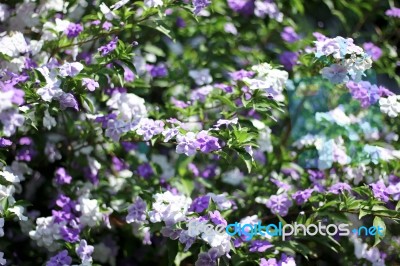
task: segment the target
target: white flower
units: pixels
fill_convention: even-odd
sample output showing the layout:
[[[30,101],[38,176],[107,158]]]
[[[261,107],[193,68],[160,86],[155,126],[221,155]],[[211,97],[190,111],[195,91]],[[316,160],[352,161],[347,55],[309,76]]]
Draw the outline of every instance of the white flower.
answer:
[[[43,126],[49,130],[53,127],[55,127],[57,123],[56,122],[55,118],[50,115],[48,109],[46,109],[44,115],[45,113],[43,120]]]
[[[19,177],[10,172],[6,170],[7,171],[0,171],[0,176],[1,176],[6,180],[9,182],[14,183],[20,182],[20,181]]]
[[[60,228],[63,224],[60,224],[54,223],[54,220],[52,216],[48,216],[50,217],[39,217],[36,221],[36,229],[29,232],[29,236],[40,246],[46,247],[48,249],[52,251],[56,250],[59,246],[55,241],[62,238],[59,232]]]
[[[400,112],[400,102],[398,101],[400,98],[400,96],[396,95],[392,95],[385,98],[380,98],[379,101],[380,108],[381,112],[388,114],[388,116],[393,117],[397,117]]]
[[[147,117],[147,111],[145,105],[145,100],[132,93],[123,93],[115,92],[112,96],[107,102],[107,106],[115,110],[114,112],[118,117],[124,121],[128,122],[132,122],[138,120],[143,117]]]
[[[20,221],[27,221],[28,219],[28,217],[24,216],[23,213],[25,209],[24,208],[24,207],[18,205],[11,208],[8,208],[8,212],[9,211],[13,213],[18,217]]]
[[[3,237],[4,235],[4,228],[3,230],[4,224],[4,220],[5,222],[4,218],[0,218],[0,237]]]
[[[20,55],[20,53],[24,53],[28,52],[28,46],[26,42],[22,33],[20,32],[13,32],[15,33],[11,33],[11,36],[7,35],[0,37],[0,53],[2,53],[11,57],[15,57]]]
[[[227,210],[231,208],[232,207],[232,203],[226,196],[229,194],[225,193],[217,195],[213,193],[209,193],[206,195],[210,196],[213,201],[216,205],[218,210]]]
[[[187,211],[190,206],[192,202],[191,198],[189,198],[183,195],[174,195],[169,191],[162,193],[157,193],[152,197],[156,200],[152,205],[152,210],[148,212],[148,214],[152,223],[164,221],[168,225],[173,225],[181,221],[185,220]]]
[[[105,3],[101,3],[100,8],[100,10],[104,15],[107,20],[113,20],[115,18],[119,18],[114,12],[110,10],[110,9]]]
[[[77,62],[67,63],[69,62],[65,63],[61,66],[59,71],[61,76],[66,77],[68,76],[73,77],[77,75],[81,72],[84,67],[81,63]]]
[[[5,258],[4,260],[4,253],[2,252],[0,252],[0,265],[5,265],[7,261],[6,260]]]
[[[0,200],[7,197],[8,198],[8,202],[10,206],[14,205],[15,204],[15,200],[13,196],[13,195],[15,191],[15,187],[13,185],[7,186],[0,185]]]
[[[2,91],[0,94],[0,113],[4,110],[8,109],[9,108],[13,105],[11,100],[12,100],[14,93],[14,91],[10,90],[8,91]],[[2,84],[1,82],[0,85]]]
[[[240,185],[244,178],[244,176],[243,174],[237,167],[232,170],[226,172],[222,174],[222,181],[225,183],[227,183],[235,186]]]
[[[256,65],[251,68],[258,74],[252,78],[244,78],[243,81],[248,85],[249,89],[254,90],[262,90],[266,96],[271,96],[277,101],[283,101],[284,99],[282,92],[285,84],[288,79],[288,72],[272,68],[268,63],[261,63],[263,64]]]
[[[163,6],[163,1],[161,0],[144,0],[144,2],[145,6],[150,8],[152,7],[156,7]]]
[[[44,101],[50,102],[54,98],[60,97],[64,92],[59,88],[60,84],[61,84],[60,80],[57,79],[57,73],[53,70],[50,71],[47,67],[42,67],[37,69],[43,76],[45,78],[46,84],[44,87],[38,89],[37,92],[41,97]]]
[[[79,202],[79,210],[80,210],[82,214],[80,218],[82,225],[87,225],[91,227],[94,227],[97,223],[101,221],[103,216],[98,205],[98,201],[95,199],[81,198]]]
[[[258,150],[264,152],[272,152],[273,150],[273,148],[271,140],[271,129],[268,127],[262,128],[264,129],[259,130],[259,137],[257,141],[257,143],[259,146]]]
[[[212,76],[210,74],[210,70],[208,69],[199,69],[197,70],[190,70],[189,72],[189,76],[194,80],[196,84],[200,86],[211,83],[213,80]]]

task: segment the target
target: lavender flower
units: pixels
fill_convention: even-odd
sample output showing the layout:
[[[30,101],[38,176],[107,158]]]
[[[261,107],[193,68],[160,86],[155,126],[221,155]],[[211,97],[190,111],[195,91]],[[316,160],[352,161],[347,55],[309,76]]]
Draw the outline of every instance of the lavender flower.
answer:
[[[192,0],[193,5],[194,7],[194,11],[193,11],[195,15],[198,15],[199,12],[211,4],[211,1],[209,0]]]
[[[340,182],[331,186],[328,190],[330,192],[334,194],[339,194],[344,192],[345,191],[351,192],[351,188],[348,184]]]
[[[72,258],[68,256],[68,252],[67,250],[63,250],[57,254],[50,259],[46,264],[46,266],[60,266],[71,265],[72,261]]]
[[[366,81],[362,81],[358,83],[352,81],[348,81],[346,85],[350,92],[353,98],[361,102],[361,107],[366,108],[373,104],[374,104],[379,101],[380,96],[379,89],[376,85],[372,85],[370,82]]]
[[[5,138],[0,137],[0,148],[4,148],[8,147],[12,145],[12,142],[9,140]]]
[[[247,71],[242,69],[234,72],[229,73],[229,75],[232,79],[232,80],[236,81],[241,80],[245,78],[249,78],[253,77],[255,73],[252,71]]]
[[[137,197],[134,203],[129,206],[128,210],[128,214],[126,217],[126,221],[127,223],[131,223],[135,222],[138,223],[142,223],[146,221],[146,211],[147,205],[145,201],[144,201],[139,197]]]
[[[385,12],[386,15],[391,17],[400,18],[400,8],[393,7],[389,9]]]
[[[57,169],[55,173],[56,183],[60,185],[66,184],[70,184],[72,180],[72,177],[66,172],[65,168],[61,167]]]
[[[227,221],[223,218],[218,210],[213,211],[215,212],[209,212],[209,216],[211,221],[216,225],[221,225],[219,224],[226,226],[227,226]]]
[[[289,43],[293,43],[299,40],[300,40],[300,36],[295,32],[294,28],[287,26],[288,27],[284,27],[283,31],[281,32],[281,36],[283,40]]]
[[[79,246],[75,249],[76,253],[82,261],[83,262],[90,262],[92,261],[92,257],[91,256],[94,250],[94,247],[90,245],[88,245],[86,240],[82,239],[79,244]]]
[[[74,96],[70,93],[65,93],[61,95],[59,99],[60,104],[60,108],[63,110],[69,107],[74,109],[78,111],[79,110],[77,101],[76,100]]]
[[[389,201],[389,196],[390,192],[382,180],[379,180],[378,182],[370,184],[369,186],[370,186],[374,195],[374,197],[382,201],[387,202]]]
[[[303,204],[310,198],[312,193],[315,190],[311,189],[308,189],[304,190],[300,190],[292,194],[292,198],[295,200],[298,205],[302,205]]]
[[[271,258],[267,260],[263,258],[261,258],[259,266],[278,266],[278,263],[276,259],[275,258]]]
[[[69,39],[74,38],[78,36],[83,30],[83,28],[81,24],[70,23],[64,32],[67,36]]]
[[[382,55],[382,51],[379,47],[374,45],[373,43],[369,42],[363,44],[363,47],[366,53],[370,55],[373,61],[377,61]]]
[[[97,88],[99,87],[99,83],[92,79],[88,78],[82,78],[82,85],[86,87],[89,91],[93,91]]]
[[[70,243],[74,243],[78,241],[79,241],[79,236],[80,232],[79,228],[74,228],[66,226],[64,226],[60,228],[60,233],[63,239],[68,242]]]
[[[243,15],[247,16],[253,14],[254,10],[254,1],[252,0],[228,0],[228,6],[233,10]]]
[[[285,193],[280,195],[272,195],[267,202],[266,205],[271,211],[272,213],[281,215],[282,216],[286,216],[290,207],[292,206],[292,202]]]
[[[164,127],[164,122],[160,121],[161,120],[156,120],[145,118],[144,118],[140,121],[138,129],[136,131],[137,134],[143,136],[143,139],[146,141],[150,140],[153,136],[160,134],[163,131]]]
[[[186,154],[187,156],[191,156],[195,154],[200,145],[199,144],[196,138],[196,137],[195,133],[191,132],[189,132],[185,134],[187,135],[177,135],[177,142],[178,144],[176,148],[176,152],[179,154]]]
[[[218,250],[215,248],[211,248],[208,252],[204,252],[200,253],[196,262],[195,261],[195,266],[216,266],[217,264],[216,260],[218,257]]]
[[[333,64],[328,67],[324,67],[321,72],[322,72],[322,76],[327,79],[331,82],[335,84],[346,82],[350,79],[348,77],[347,75],[348,71],[346,67],[340,64]]]
[[[217,150],[221,148],[218,142],[218,138],[208,135],[207,131],[202,131],[198,133],[196,137],[199,145],[200,150],[204,153],[209,153],[213,151]]]

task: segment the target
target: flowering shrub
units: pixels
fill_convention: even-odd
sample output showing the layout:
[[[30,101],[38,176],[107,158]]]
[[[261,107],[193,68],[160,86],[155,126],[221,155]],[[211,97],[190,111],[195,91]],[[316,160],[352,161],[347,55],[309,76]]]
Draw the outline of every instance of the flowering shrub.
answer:
[[[0,3],[0,265],[190,265],[203,266],[226,265],[393,265],[400,263],[398,251],[400,247],[400,151],[397,119],[400,113],[398,42],[400,9],[385,1],[375,0],[368,1],[230,0],[192,0],[97,1],[25,0]],[[296,234],[281,240],[280,236],[255,235],[250,239],[243,235],[216,232],[214,227],[236,224],[347,224],[352,228],[364,226],[383,229],[383,234],[361,235],[356,229],[348,236],[333,234]],[[193,221],[205,225],[194,230],[188,230]]]

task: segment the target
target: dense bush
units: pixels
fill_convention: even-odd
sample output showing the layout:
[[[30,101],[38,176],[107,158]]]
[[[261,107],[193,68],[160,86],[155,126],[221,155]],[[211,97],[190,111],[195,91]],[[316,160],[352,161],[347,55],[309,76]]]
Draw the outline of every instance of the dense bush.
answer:
[[[393,1],[299,0],[183,0],[106,1],[72,0],[25,0],[0,3],[0,265],[246,265],[397,265],[400,261],[400,173],[399,116],[400,112],[398,45],[400,36],[400,9],[395,7]],[[267,229],[256,234],[256,224],[280,226],[289,230],[289,225],[320,226],[346,224],[347,235],[337,231],[279,236],[277,231]],[[241,231],[239,225],[254,224]],[[369,229],[368,237],[359,226]]]

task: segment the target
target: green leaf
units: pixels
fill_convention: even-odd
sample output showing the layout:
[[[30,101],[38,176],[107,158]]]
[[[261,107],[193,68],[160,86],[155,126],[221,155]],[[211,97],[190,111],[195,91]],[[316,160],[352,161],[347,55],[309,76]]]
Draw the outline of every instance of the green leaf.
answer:
[[[374,225],[377,229],[377,232],[375,236],[375,241],[373,246],[375,247],[375,246],[379,244],[385,235],[386,233],[386,226],[384,222],[380,217],[376,216],[373,221],[373,227]],[[383,234],[382,236],[378,234],[378,225],[381,228],[383,228]]]
[[[169,266],[173,266],[175,261],[175,257],[177,256],[178,250],[178,241],[173,241],[175,240],[168,239],[167,242],[168,260],[168,264]]]

